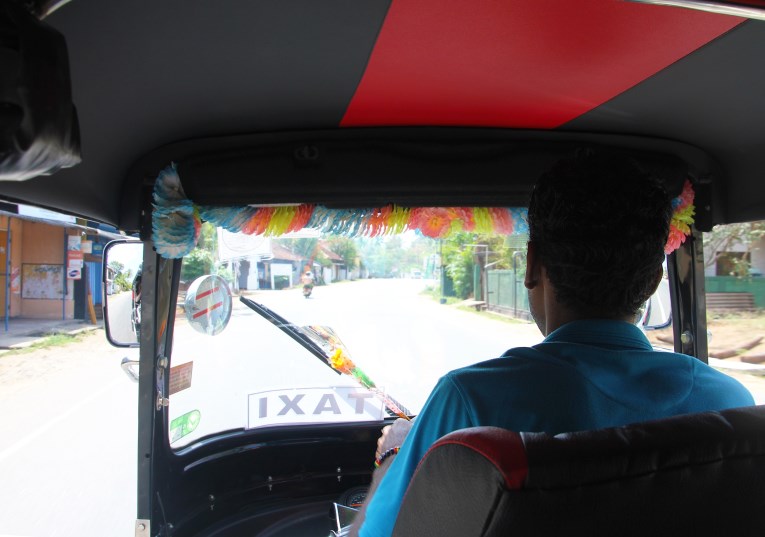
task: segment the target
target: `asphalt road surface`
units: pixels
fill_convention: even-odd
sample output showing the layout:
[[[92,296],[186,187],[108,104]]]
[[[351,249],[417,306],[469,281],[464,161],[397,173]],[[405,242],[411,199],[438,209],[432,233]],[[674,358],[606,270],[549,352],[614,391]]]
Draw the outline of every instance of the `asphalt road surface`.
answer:
[[[292,324],[328,326],[335,330],[347,347],[354,362],[382,389],[417,414],[440,376],[459,367],[499,356],[510,347],[534,344],[542,339],[534,324],[489,319],[439,303],[420,294],[425,284],[424,280],[380,279],[341,283],[316,287],[311,297],[306,300],[298,289],[275,292],[255,292],[248,297],[276,312]],[[194,331],[185,320],[176,324],[172,365],[193,362],[193,385],[170,397],[170,420],[193,410],[201,411],[200,427],[175,447],[205,435],[224,430],[249,426],[248,394],[259,393],[278,387],[298,388],[355,385],[348,377],[338,375],[259,315],[235,299],[230,323],[222,333],[213,337]]]
[[[133,343],[137,341],[137,334],[133,331],[131,322],[132,294],[129,290],[117,293],[107,296],[108,306],[107,310],[110,323],[110,336],[117,342],[127,344]]]
[[[0,440],[0,536],[26,537],[91,536],[133,536],[136,490],[137,385],[129,381],[120,368],[120,359],[127,355],[137,356],[137,349],[116,349],[107,343],[102,329],[89,334],[80,342],[22,354],[0,356],[0,414],[4,418]]]

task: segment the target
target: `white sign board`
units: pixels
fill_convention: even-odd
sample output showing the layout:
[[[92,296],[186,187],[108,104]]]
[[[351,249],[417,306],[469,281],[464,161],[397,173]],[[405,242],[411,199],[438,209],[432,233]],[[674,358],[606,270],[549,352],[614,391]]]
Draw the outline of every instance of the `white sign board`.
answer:
[[[302,388],[273,390],[253,393],[248,395],[248,429],[265,426],[370,421],[381,421],[384,416],[384,406],[381,400],[368,391],[360,387],[343,386]]]
[[[270,239],[262,236],[230,232],[221,228],[217,228],[218,236],[218,251],[220,261],[227,261],[235,259],[251,259],[255,261],[272,258],[271,243]]]

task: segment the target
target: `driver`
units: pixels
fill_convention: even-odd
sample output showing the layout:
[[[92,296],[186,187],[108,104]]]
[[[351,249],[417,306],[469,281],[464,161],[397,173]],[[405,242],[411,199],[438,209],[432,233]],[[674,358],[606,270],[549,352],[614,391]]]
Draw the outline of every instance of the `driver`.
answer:
[[[545,340],[534,347],[510,349],[501,357],[453,371],[441,378],[414,423],[400,420],[382,430],[370,496],[359,517],[362,526],[353,530],[363,537],[384,537],[392,533],[401,501],[418,463],[433,442],[453,430],[477,426],[496,426],[518,431],[556,433],[611,427],[683,414],[753,405],[753,397],[741,384],[692,357],[675,353],[654,351],[642,331],[633,324],[640,306],[654,293],[660,281],[672,210],[671,201],[659,181],[627,158],[581,151],[576,157],[561,161],[539,179],[531,197],[528,214],[529,231],[525,285],[528,291],[531,313]]]
[[[303,285],[304,289],[308,289],[309,290],[313,288],[314,280],[314,276],[307,264],[301,277],[301,281]]]
[[[134,304],[138,304],[141,300],[142,284],[142,264],[138,269],[138,270],[134,279],[132,283],[133,299]]]

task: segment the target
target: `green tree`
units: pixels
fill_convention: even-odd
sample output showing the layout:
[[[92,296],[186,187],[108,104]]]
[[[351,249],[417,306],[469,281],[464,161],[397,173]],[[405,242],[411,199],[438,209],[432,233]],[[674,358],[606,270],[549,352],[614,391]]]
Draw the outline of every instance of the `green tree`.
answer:
[[[132,270],[125,270],[124,264],[115,260],[109,261],[109,266],[114,272],[114,284],[119,291],[126,291],[131,289],[132,285]]]
[[[444,239],[441,248],[442,266],[452,281],[455,294],[460,298],[467,298],[473,291],[473,248],[467,245],[473,244],[475,239],[475,235],[470,233],[462,232],[455,234],[448,239]]]
[[[474,273],[477,263],[481,271],[489,269],[509,269],[513,267],[513,253],[525,250],[525,241],[521,240],[510,241],[506,236],[460,232],[443,241],[441,247],[442,265],[447,274],[452,281],[455,295],[464,299],[475,295],[474,282]]]
[[[722,266],[725,272],[738,277],[748,276],[751,268],[751,254],[756,243],[765,236],[765,221],[757,221],[743,223],[720,225],[714,226],[711,232],[703,233],[703,246],[705,254],[705,267]]]
[[[191,282],[200,276],[215,273],[217,258],[217,230],[215,226],[207,222],[201,225],[200,236],[196,246],[188,255],[184,257],[182,267],[182,279],[187,282]]]
[[[357,239],[357,244],[358,250],[370,275],[374,277],[380,277],[385,276],[384,242],[382,237],[374,237],[372,238],[361,238]]]
[[[318,246],[319,240],[318,238],[301,238],[292,240],[293,244],[292,248],[295,253],[299,255],[304,259],[308,261],[315,259],[319,252]]]
[[[213,272],[214,261],[211,252],[204,249],[196,248],[183,259],[182,274],[183,281],[191,282],[203,275],[212,274]]]
[[[118,287],[120,291],[129,291],[132,287],[133,275],[131,270],[126,270],[128,271],[123,271],[116,274],[114,280],[114,284]]]
[[[340,256],[348,267],[355,267],[359,254],[354,240],[346,237],[333,237],[328,240],[327,243],[332,252]]]

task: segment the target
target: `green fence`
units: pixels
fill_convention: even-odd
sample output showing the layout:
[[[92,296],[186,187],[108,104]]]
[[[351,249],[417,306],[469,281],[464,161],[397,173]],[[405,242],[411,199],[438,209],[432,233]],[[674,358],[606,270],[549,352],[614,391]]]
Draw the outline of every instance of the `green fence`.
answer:
[[[739,278],[730,276],[705,277],[706,293],[729,293],[744,292],[753,294],[755,307],[760,308],[765,308],[765,278],[761,277]]]
[[[487,272],[488,296],[486,301],[489,309],[500,311],[518,318],[529,319],[530,317],[528,302],[528,298],[523,280],[522,273],[511,270],[493,270]]]

